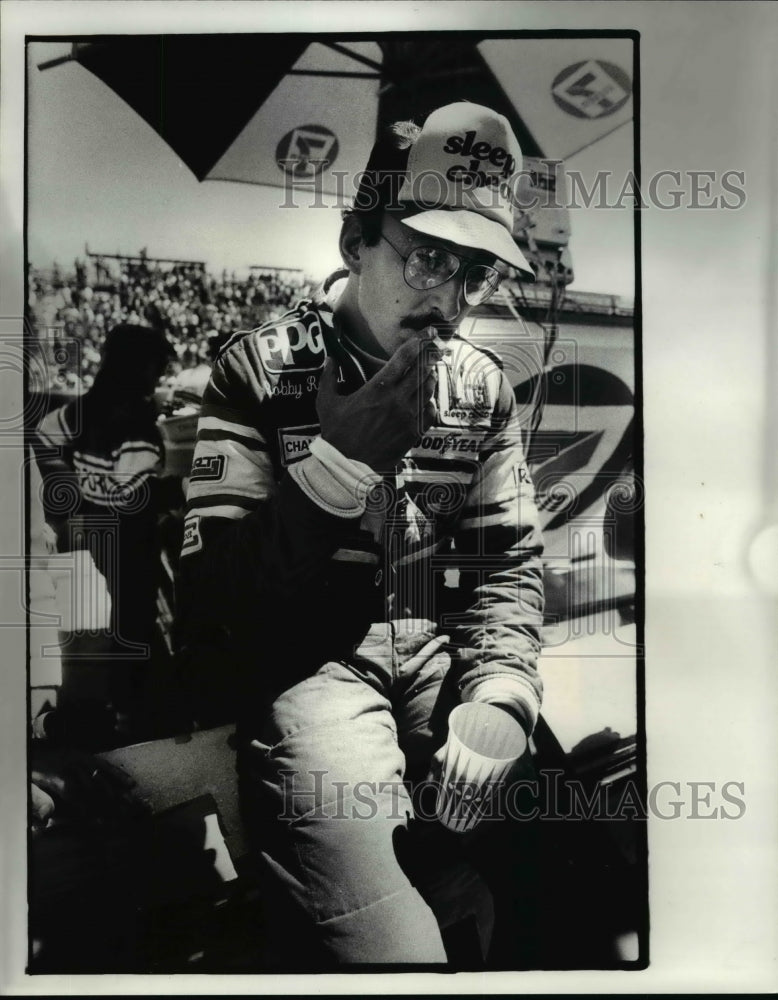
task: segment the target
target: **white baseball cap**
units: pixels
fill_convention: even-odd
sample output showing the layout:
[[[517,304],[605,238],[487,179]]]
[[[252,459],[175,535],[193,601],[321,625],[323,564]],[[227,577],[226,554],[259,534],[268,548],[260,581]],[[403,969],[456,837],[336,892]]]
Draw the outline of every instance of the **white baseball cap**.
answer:
[[[420,233],[490,253],[521,271],[524,277],[534,280],[534,272],[512,237],[514,189],[523,160],[520,146],[507,119],[487,107],[463,101],[440,108],[430,114],[408,153],[405,173],[397,198],[403,205],[419,206],[419,211],[402,217],[402,224]]]

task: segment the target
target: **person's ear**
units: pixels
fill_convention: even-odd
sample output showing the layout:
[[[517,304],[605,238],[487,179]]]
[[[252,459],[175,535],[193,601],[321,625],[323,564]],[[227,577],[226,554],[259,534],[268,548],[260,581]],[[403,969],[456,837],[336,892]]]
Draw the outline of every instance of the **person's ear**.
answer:
[[[362,252],[364,244],[360,222],[355,216],[350,215],[344,220],[341,230],[339,244],[340,253],[344,264],[352,274],[360,274],[362,269]]]

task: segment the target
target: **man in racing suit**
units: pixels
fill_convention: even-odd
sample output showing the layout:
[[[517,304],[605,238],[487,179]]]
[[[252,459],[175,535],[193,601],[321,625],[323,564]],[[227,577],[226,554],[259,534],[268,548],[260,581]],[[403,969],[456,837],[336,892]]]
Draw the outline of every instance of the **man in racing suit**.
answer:
[[[541,538],[510,385],[494,359],[454,334],[457,326],[498,284],[507,264],[533,275],[512,239],[506,182],[521,166],[521,152],[506,120],[487,108],[461,102],[432,112],[422,129],[405,122],[377,143],[353,211],[345,212],[339,248],[346,268],[329,279],[318,294],[269,324],[229,340],[217,358],[203,402],[189,488],[180,597],[182,660],[193,676],[221,674],[236,697],[241,792],[263,860],[285,892],[308,916],[327,952],[337,962],[443,963],[447,960],[435,916],[397,859],[397,845],[414,812],[410,793],[445,740],[448,711],[461,700],[493,702],[512,713],[530,734],[539,710],[541,687],[536,668],[542,612]],[[433,167],[439,176],[482,175],[485,182],[456,184],[432,210],[420,188]],[[460,568],[459,610],[443,615],[439,599],[453,564]]]

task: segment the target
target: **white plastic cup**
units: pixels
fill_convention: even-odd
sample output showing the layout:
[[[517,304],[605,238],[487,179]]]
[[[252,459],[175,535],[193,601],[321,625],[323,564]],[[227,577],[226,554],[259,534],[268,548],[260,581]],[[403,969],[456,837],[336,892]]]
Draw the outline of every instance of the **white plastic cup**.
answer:
[[[495,786],[504,779],[510,769],[526,750],[527,739],[521,724],[507,712],[494,705],[476,702],[459,705],[449,714],[449,730],[442,767],[441,783],[437,798],[437,818],[451,831],[463,833],[473,829],[487,811]]]

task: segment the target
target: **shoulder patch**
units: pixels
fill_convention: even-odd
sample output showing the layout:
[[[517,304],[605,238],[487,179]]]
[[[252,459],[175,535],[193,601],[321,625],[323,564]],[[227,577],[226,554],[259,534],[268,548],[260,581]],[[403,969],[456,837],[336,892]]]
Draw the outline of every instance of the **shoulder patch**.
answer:
[[[312,308],[305,310],[301,309],[284,317],[273,325],[255,331],[254,340],[262,366],[268,375],[276,375],[289,373],[318,371],[323,365],[326,358],[326,350],[319,316]]]
[[[203,547],[200,529],[200,515],[196,514],[190,514],[185,518],[184,525],[184,536],[181,555],[189,555],[201,551]]]
[[[190,481],[205,482],[221,482],[224,478],[228,459],[226,455],[220,453],[211,455],[203,455],[195,458],[192,465]]]

